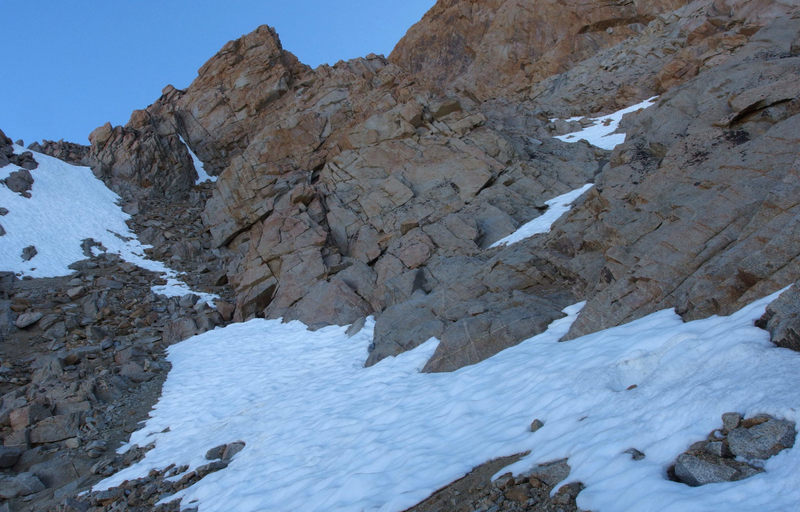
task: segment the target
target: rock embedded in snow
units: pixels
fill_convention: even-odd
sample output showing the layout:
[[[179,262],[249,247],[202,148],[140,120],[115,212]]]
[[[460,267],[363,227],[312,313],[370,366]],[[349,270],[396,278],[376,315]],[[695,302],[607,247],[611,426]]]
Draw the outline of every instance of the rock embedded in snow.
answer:
[[[538,480],[548,486],[553,486],[566,479],[570,473],[570,467],[565,458],[547,463],[539,464],[530,471],[525,474],[533,483]]]
[[[670,471],[676,480],[691,486],[699,486],[711,483],[741,480],[764,471],[760,464],[755,465],[757,460],[764,460],[794,445],[796,433],[794,422],[777,419],[764,414],[743,420],[739,413],[726,413],[722,415],[723,429],[713,431],[708,440],[694,443],[687,452],[679,455]]]
[[[771,418],[765,422],[748,428],[741,427],[733,429],[727,436],[727,442],[731,452],[736,456],[746,459],[765,459],[775,455],[782,450],[794,446],[796,434],[795,424],[789,421]]]
[[[724,431],[729,432],[738,427],[742,420],[742,414],[735,412],[729,412],[722,415],[722,419],[723,427]]]
[[[24,196],[25,197],[30,197],[30,191],[34,182],[34,180],[29,170],[25,169],[20,169],[9,174],[9,176],[4,181],[5,185],[14,192]]]
[[[21,257],[23,261],[29,261],[38,254],[36,247],[32,245],[28,245],[22,249]]]
[[[763,316],[757,321],[756,325],[770,332],[772,341],[778,346],[791,349],[800,352],[800,281],[796,281],[790,288],[782,293],[776,300],[769,304]]]
[[[705,461],[695,455],[683,454],[678,457],[674,470],[676,477],[681,481],[691,486],[697,486],[727,481],[732,481],[737,473],[736,469],[725,465],[716,464]]]

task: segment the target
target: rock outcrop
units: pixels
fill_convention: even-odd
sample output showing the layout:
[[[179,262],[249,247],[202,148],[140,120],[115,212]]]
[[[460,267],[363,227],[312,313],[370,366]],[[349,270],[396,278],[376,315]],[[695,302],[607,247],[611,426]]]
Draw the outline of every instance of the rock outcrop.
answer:
[[[29,145],[27,149],[54,157],[74,165],[89,166],[90,162],[88,158],[89,148],[88,146],[62,140],[56,141],[44,140],[41,142],[35,142]]]
[[[160,196],[190,198],[195,175],[187,144],[217,179],[210,197],[189,199],[210,234],[215,256],[236,292],[235,320],[260,316],[299,319],[313,326],[349,323],[377,313],[376,338],[367,364],[411,348],[435,335],[443,341],[426,369],[447,370],[473,363],[542,330],[568,304],[584,298],[588,303],[567,338],[635,319],[660,308],[675,307],[686,319],[725,312],[798,279],[795,157],[797,8],[779,1],[704,0],[572,5],[544,2],[533,10],[510,0],[485,3],[441,1],[401,41],[388,60],[374,55],[311,70],[283,48],[274,30],[265,26],[227,45],[203,67],[186,91],[167,86],[155,104],[134,113],[126,127],[103,126],[94,131],[88,158],[97,174],[124,196],[133,212]],[[551,138],[573,126],[553,119],[624,107],[654,94],[662,94],[656,105],[624,122],[629,139],[611,153],[582,143],[569,145]],[[589,182],[597,183],[549,233],[499,250],[487,247],[542,211],[544,201]]]

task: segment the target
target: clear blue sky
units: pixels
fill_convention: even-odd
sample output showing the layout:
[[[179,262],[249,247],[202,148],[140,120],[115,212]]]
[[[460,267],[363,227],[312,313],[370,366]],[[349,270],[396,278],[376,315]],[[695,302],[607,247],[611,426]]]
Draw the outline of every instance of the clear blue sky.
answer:
[[[303,62],[312,66],[365,55],[371,52],[387,55],[406,31],[434,4],[436,0],[282,0],[80,0],[0,0],[0,44],[4,69],[0,75],[0,127],[12,140],[23,139],[26,144],[43,139],[63,139],[86,144],[88,134],[96,127],[108,121],[115,125],[126,123],[132,110],[145,107],[160,97],[161,89],[168,83],[184,89],[196,76],[197,69],[227,42],[266,24],[276,27],[285,49],[294,53]]]

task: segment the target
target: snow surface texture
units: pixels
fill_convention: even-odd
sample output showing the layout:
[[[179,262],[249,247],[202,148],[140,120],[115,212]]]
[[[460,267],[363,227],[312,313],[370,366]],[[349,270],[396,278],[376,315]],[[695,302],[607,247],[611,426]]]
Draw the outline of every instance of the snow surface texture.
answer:
[[[543,214],[528,222],[519,227],[516,231],[492,244],[489,248],[512,244],[537,234],[549,232],[553,224],[557,220],[563,215],[569,211],[572,203],[585,192],[591,188],[594,184],[587,184],[577,189],[556,197],[545,202],[548,208]]]
[[[721,425],[721,414],[734,410],[749,416],[760,412],[798,422],[800,354],[771,345],[766,332],[752,326],[774,294],[730,315],[685,323],[671,310],[660,311],[634,322],[563,343],[559,342],[583,305],[566,308],[568,316],[552,323],[547,331],[482,362],[451,373],[424,374],[419,372],[438,344],[434,338],[411,351],[363,368],[374,325],[371,318],[361,332],[348,339],[344,327],[330,326],[311,333],[302,323],[257,319],[201,334],[169,348],[170,372],[160,400],[142,430],[132,434],[131,444],[156,444],[143,460],[96,485],[102,490],[172,464],[203,465],[207,449],[242,439],[247,444],[226,469],[211,474],[179,494],[185,507],[196,503],[201,511],[398,511],[413,505],[490,458],[531,450],[513,469],[522,472],[538,463],[567,457],[573,470],[567,480],[586,483],[577,505],[594,511],[791,510],[800,502],[800,443],[765,462],[766,472],[742,481],[693,488],[666,479],[666,471],[677,455]],[[647,455],[636,462],[624,451],[633,447]],[[534,434],[528,427],[535,417],[545,422]]]
[[[140,267],[160,274],[167,280],[167,284],[152,287],[155,293],[168,296],[180,296],[192,293],[211,303],[217,296],[195,292],[177,278],[177,273],[160,262],[148,259],[144,253],[145,245],[141,244],[125,222],[129,217],[118,205],[120,198],[92,174],[91,168],[72,165],[50,156],[34,152],[34,158],[40,165],[30,173],[34,179],[30,198],[23,197],[0,185],[0,205],[10,211],[7,215],[0,217],[0,223],[7,233],[0,237],[0,269],[34,277],[53,277],[71,274],[70,264],[87,258],[80,247],[83,240],[90,238],[101,244],[106,252],[119,255],[123,259]],[[21,256],[23,248],[34,245],[38,253],[30,260],[25,262]],[[0,179],[19,169],[12,165],[0,168]],[[15,152],[20,153],[27,150],[20,146],[14,146]],[[93,246],[95,255],[103,251]]]
[[[205,171],[203,162],[199,159],[186,142],[183,138],[179,136],[180,140],[184,144],[192,159],[194,167],[198,176],[196,180],[195,184],[198,184],[209,181],[214,182],[217,180],[217,176],[211,176]]]
[[[615,112],[608,115],[589,119],[594,123],[582,130],[555,137],[560,140],[567,142],[577,142],[585,139],[588,143],[606,150],[613,150],[615,146],[624,142],[626,137],[625,133],[614,133],[617,129],[622,118],[625,114],[637,111],[641,109],[646,108],[654,104],[658,96],[647,99],[640,103]],[[575,117],[566,120],[569,121],[576,121],[582,119],[582,117]]]

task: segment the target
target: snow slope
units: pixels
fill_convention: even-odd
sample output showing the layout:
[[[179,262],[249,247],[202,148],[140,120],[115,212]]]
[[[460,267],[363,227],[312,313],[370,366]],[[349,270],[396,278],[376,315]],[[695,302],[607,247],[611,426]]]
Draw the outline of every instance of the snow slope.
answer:
[[[437,347],[433,338],[417,349],[363,368],[374,325],[371,319],[360,333],[348,339],[344,327],[327,327],[311,333],[301,323],[258,319],[201,334],[169,348],[172,367],[161,398],[143,429],[133,434],[131,444],[156,444],[143,460],[97,485],[104,489],[171,463],[202,465],[208,448],[243,439],[247,444],[226,469],[211,474],[179,494],[185,507],[197,503],[200,511],[400,511],[491,458],[530,450],[530,455],[512,467],[522,472],[536,463],[567,457],[573,470],[567,481],[581,480],[588,487],[578,496],[578,506],[597,511],[792,510],[800,503],[800,444],[766,461],[764,473],[745,480],[693,488],[666,479],[666,469],[682,451],[720,425],[722,412],[765,413],[795,421],[800,420],[800,354],[771,345],[766,332],[752,326],[774,294],[733,314],[685,323],[671,310],[658,312],[631,323],[560,344],[559,340],[576,317],[582,305],[573,306],[545,332],[480,363],[449,373],[425,374],[418,372]],[[647,454],[636,462],[624,451],[633,447]],[[528,428],[534,417],[544,421],[544,427],[532,434]]]
[[[591,188],[594,184],[586,184],[586,185],[556,197],[545,202],[548,208],[543,214],[520,226],[516,231],[492,244],[489,248],[512,244],[540,233],[545,233],[549,232],[553,224],[563,215],[569,211],[572,203],[585,192]]]
[[[125,222],[129,217],[118,205],[120,198],[92,174],[91,168],[72,165],[50,156],[34,152],[34,158],[40,165],[30,172],[34,179],[30,198],[25,198],[0,184],[0,205],[10,211],[0,221],[6,232],[0,239],[0,270],[11,271],[21,276],[52,277],[72,274],[69,264],[86,259],[80,246],[83,240],[90,238],[101,244],[104,250],[138,266],[160,274],[167,279],[167,284],[153,287],[155,293],[170,296],[181,296],[193,292],[206,301],[212,301],[216,296],[194,292],[176,277],[177,273],[159,262],[148,259],[143,252],[147,246],[141,244]],[[30,261],[24,261],[21,256],[23,248],[34,245],[38,253]],[[12,165],[0,168],[0,179],[19,169]],[[22,146],[14,146],[16,154],[26,150]]]
[[[555,137],[560,140],[567,142],[577,142],[585,139],[588,143],[606,150],[613,150],[615,146],[624,142],[626,137],[625,133],[613,133],[618,129],[620,121],[625,114],[637,111],[641,109],[649,107],[655,103],[657,96],[648,99],[640,103],[601,117],[591,118],[592,124],[582,130]],[[577,116],[566,121],[576,121],[584,118]]]

